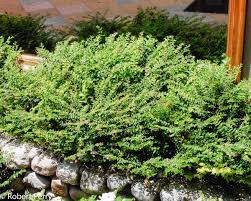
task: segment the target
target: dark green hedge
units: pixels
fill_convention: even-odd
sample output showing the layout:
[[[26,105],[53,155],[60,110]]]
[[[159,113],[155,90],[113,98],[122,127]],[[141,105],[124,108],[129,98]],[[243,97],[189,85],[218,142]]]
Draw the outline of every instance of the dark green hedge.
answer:
[[[76,23],[73,29],[73,33],[81,39],[87,39],[88,37],[97,35],[101,33],[106,36],[116,32],[119,33],[130,33],[133,35],[138,36],[143,33],[145,35],[151,35],[159,41],[163,41],[168,36],[173,35],[176,40],[177,44],[183,43],[190,47],[191,54],[195,56],[198,59],[207,59],[213,61],[219,62],[222,60],[222,56],[226,51],[227,25],[208,24],[203,22],[203,18],[197,17],[185,17],[171,16],[164,11],[158,10],[154,8],[150,8],[143,10],[139,10],[136,16],[132,18],[124,17],[117,17],[109,20],[99,13],[95,16]]]
[[[245,81],[237,85],[234,81],[236,72],[229,71],[225,64],[218,65],[204,61],[195,61],[185,46],[181,45],[176,46],[176,41],[171,37],[166,38],[161,44],[155,38],[133,37],[129,36],[110,36],[104,40],[100,36],[79,43],[66,41],[59,44],[53,53],[43,50],[39,50],[39,55],[46,59],[34,71],[22,72],[14,60],[18,54],[14,48],[0,41],[0,129],[28,141],[32,141],[69,159],[78,159],[87,164],[110,166],[125,171],[130,171],[135,174],[148,177],[158,177],[178,175],[189,177],[201,177],[211,174],[227,179],[250,184],[251,166],[251,112],[250,83]]]
[[[62,38],[61,33],[55,30],[51,30],[47,28],[44,24],[44,17],[18,16],[14,16],[6,14],[0,14],[0,36],[4,37],[7,40],[10,36],[12,44],[14,42],[20,47],[27,52],[31,53],[35,53],[36,48],[42,45],[47,49],[51,50],[54,48],[56,41]]]
[[[120,34],[129,33],[136,36],[142,35],[151,35],[159,41],[163,41],[167,36],[174,35],[177,44],[183,43],[190,47],[191,54],[195,56],[198,59],[206,59],[220,63],[222,56],[226,51],[226,33],[227,27],[224,25],[211,25],[204,23],[202,18],[194,17],[188,17],[184,18],[176,16],[171,16],[167,13],[153,8],[149,8],[144,10],[139,10],[136,16],[132,18],[126,17],[116,17],[112,19],[108,19],[104,16],[100,14],[78,22],[72,27],[71,31],[62,31],[54,30],[44,25],[45,18],[41,17],[21,16],[13,16],[5,14],[0,15],[0,35],[7,39],[8,37],[12,37],[11,41],[17,43],[17,45],[27,52],[35,53],[37,47],[40,47],[42,43],[44,47],[49,50],[53,50],[57,41],[62,40],[65,36],[70,35],[76,36],[80,40],[84,40],[92,36],[96,36],[101,33],[105,37],[116,32]]]

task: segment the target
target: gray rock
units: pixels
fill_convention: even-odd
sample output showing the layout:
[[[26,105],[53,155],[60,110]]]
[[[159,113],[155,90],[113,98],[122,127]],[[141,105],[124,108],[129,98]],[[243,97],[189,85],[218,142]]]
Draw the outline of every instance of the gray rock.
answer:
[[[35,155],[35,153],[38,153],[38,151],[35,152],[35,148],[34,148],[29,144],[20,144],[20,142],[16,141],[15,142],[11,142],[4,145],[1,150],[4,158],[6,159],[6,166],[11,169],[26,169],[31,167],[31,161]],[[30,153],[33,152],[32,154]]]
[[[186,192],[182,190],[173,188],[174,189],[162,189],[160,192],[160,197],[161,201],[184,201],[189,197],[186,194]]]
[[[31,173],[27,173],[23,179],[23,183],[24,183],[36,189],[48,189],[46,188],[50,187],[50,182],[49,178],[44,177],[39,175],[34,172],[29,172]]]
[[[174,183],[171,183],[165,187],[160,191],[160,197],[161,201],[183,201],[187,200],[192,201],[214,200],[221,200],[222,198],[222,196],[220,194],[209,189],[206,189],[200,190],[200,186],[196,187],[194,187],[191,185],[190,185],[186,187],[183,185],[179,183]]]
[[[15,140],[15,138],[11,136],[5,134],[1,132],[0,133],[0,151],[4,145],[5,146],[8,142],[9,143],[14,140]]]
[[[4,139],[0,139],[0,150],[8,143],[9,143],[10,140],[8,139],[2,138]]]
[[[63,197],[67,197],[68,195],[68,188],[67,184],[64,183],[60,180],[56,178],[54,178],[53,180],[52,178],[51,185],[51,189],[53,193],[59,196]]]
[[[17,143],[11,142],[6,144],[2,147],[2,149],[1,150],[3,158],[5,159],[5,165],[10,169],[14,170],[19,169],[19,168],[15,162],[14,161],[14,156],[15,156],[18,145]],[[28,162],[26,160],[21,158],[20,161],[20,163]],[[19,159],[18,155],[17,158]]]
[[[143,183],[139,182],[135,182],[137,183],[133,183],[131,187],[131,192],[134,197],[139,201],[152,201],[156,200],[157,194],[152,188],[146,187]]]
[[[126,176],[118,174],[111,174],[113,175],[109,175],[107,179],[107,185],[109,189],[113,191],[116,190],[123,190],[130,182],[129,178]]]
[[[16,146],[12,143],[7,143],[5,140],[3,143],[2,141],[1,149],[1,153],[5,161],[4,162],[6,166],[10,169],[18,169],[15,164],[11,159],[13,155],[13,150],[15,147]]]
[[[68,162],[63,162],[58,165],[56,172],[56,176],[65,183],[67,183],[73,185],[78,185],[79,183],[80,176],[79,171],[80,166],[77,164],[72,163]]]
[[[77,200],[78,200],[83,197],[87,197],[87,194],[85,193],[79,188],[75,186],[71,186],[69,190],[69,194],[72,200],[76,201]]]
[[[35,146],[30,145],[30,148],[31,147],[29,152],[28,155],[28,156],[31,160],[35,157],[41,154],[42,153],[42,149]],[[29,147],[29,144],[27,144],[28,145]]]
[[[37,156],[32,160],[31,165],[31,169],[38,174],[45,176],[51,176],[55,175],[58,163],[56,159],[47,155],[43,154],[42,154],[38,156]]]
[[[106,179],[105,175],[101,172],[86,170],[85,169],[82,173],[80,184],[80,186],[81,190],[88,194],[101,194],[105,192],[106,190]]]
[[[16,147],[14,150],[13,158],[12,159],[14,163],[15,163],[18,168],[24,168],[22,169],[30,168],[31,164],[31,158],[29,156],[30,147],[24,144],[21,145]]]

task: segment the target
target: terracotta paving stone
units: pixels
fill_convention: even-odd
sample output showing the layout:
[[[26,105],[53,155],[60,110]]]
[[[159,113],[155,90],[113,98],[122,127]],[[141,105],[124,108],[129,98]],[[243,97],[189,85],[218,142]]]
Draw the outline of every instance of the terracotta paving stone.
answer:
[[[183,16],[188,16],[197,14],[199,13],[194,13],[184,12],[184,9],[191,4],[194,0],[0,0],[0,13],[7,12],[14,15],[25,15],[29,14],[34,15],[41,15],[49,17],[45,23],[51,25],[60,26],[71,23],[74,20],[79,20],[86,16],[90,15],[94,16],[98,12],[105,15],[108,19],[119,15],[122,16],[134,16],[137,12],[139,8],[154,7],[166,10],[172,14],[175,14]],[[202,14],[207,16],[210,22],[210,20],[222,23],[227,23],[227,15],[209,14]]]
[[[74,1],[68,0],[64,1],[64,3],[60,2],[60,0],[52,0],[52,2],[55,6],[55,7],[62,16],[64,16],[67,21],[68,22],[70,23],[77,20],[81,20],[83,17],[87,17],[89,15],[93,14],[93,12],[91,8],[86,4],[85,4],[83,0],[78,0]]]
[[[228,15],[222,14],[216,14],[210,13],[207,15],[213,18],[213,22],[218,22],[223,24],[227,22],[228,22]]]
[[[136,4],[141,0],[115,0],[117,4],[121,5],[130,4]]]
[[[60,14],[57,9],[53,8],[49,9],[35,10],[31,12],[26,12],[29,14],[33,16],[43,16],[47,18],[47,17],[56,16],[60,15]]]
[[[4,13],[6,12],[10,14],[17,15],[24,15],[26,14],[24,10],[19,1],[15,0],[0,0],[0,13]]]
[[[70,15],[74,14],[83,13],[90,12],[90,9],[83,3],[79,3],[75,4],[72,4],[60,6],[56,6],[57,9],[61,15]]]
[[[177,7],[184,6],[186,7],[190,5],[194,0],[170,0],[166,1],[160,0],[149,0],[149,3],[153,6],[159,8],[173,8]]]
[[[116,14],[120,11],[121,13],[120,7],[118,7],[118,5],[112,0],[102,0],[96,1],[84,0],[84,2],[87,6],[87,7],[91,9],[93,13],[94,16],[97,12],[109,14],[114,13],[114,15],[118,15]]]
[[[153,7],[149,1],[147,0],[141,0],[137,1],[137,3],[131,3],[120,5],[119,7],[123,14],[120,15],[124,16],[128,15],[132,16],[136,15],[139,9],[143,9],[149,7]]]
[[[44,2],[47,0],[44,1],[42,0],[43,1],[39,0],[19,0],[22,5],[28,5],[33,4],[37,2],[41,2],[39,3]]]
[[[67,25],[67,21],[64,16],[51,16],[53,17],[48,17],[45,21],[45,25],[49,26],[53,26],[53,27],[57,28]]]
[[[32,12],[42,10],[53,9],[54,7],[49,1],[45,0],[20,0],[20,2],[22,5],[25,11],[29,13],[30,12]]]

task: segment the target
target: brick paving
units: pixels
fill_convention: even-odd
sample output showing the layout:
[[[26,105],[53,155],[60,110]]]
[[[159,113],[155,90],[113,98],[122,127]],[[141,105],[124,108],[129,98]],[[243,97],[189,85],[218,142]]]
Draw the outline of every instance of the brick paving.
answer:
[[[57,27],[68,25],[74,20],[79,20],[86,16],[93,15],[98,12],[105,14],[108,18],[113,17],[118,15],[125,16],[134,16],[137,12],[138,8],[155,7],[162,9],[164,9],[172,14],[176,14],[184,16],[190,16],[196,13],[188,13],[183,11],[187,6],[193,2],[193,0],[0,0],[0,13],[6,12],[13,15],[40,15],[47,16],[46,24],[51,25]],[[227,19],[226,15],[207,14],[207,21],[211,22],[217,21],[221,23],[225,23]]]

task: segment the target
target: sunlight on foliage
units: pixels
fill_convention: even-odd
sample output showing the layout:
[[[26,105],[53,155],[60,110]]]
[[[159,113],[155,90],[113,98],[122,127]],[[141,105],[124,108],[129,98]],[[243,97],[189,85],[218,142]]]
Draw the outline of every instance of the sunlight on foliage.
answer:
[[[68,159],[77,159],[84,163],[110,166],[123,171],[128,171],[146,177],[182,175],[189,178],[200,177],[210,174],[221,176],[228,180],[232,180],[249,183],[251,172],[251,109],[250,82],[244,81],[236,86],[235,79],[236,71],[230,71],[224,63],[219,65],[205,61],[196,61],[190,54],[188,48],[182,45],[177,45],[173,37],[168,37],[160,44],[156,39],[149,37],[135,37],[128,35],[111,35],[104,40],[99,36],[80,42],[65,41],[58,44],[53,53],[40,48],[39,55],[45,59],[34,71],[22,72],[15,59],[19,53],[12,47],[0,40],[0,129],[8,133],[19,137],[24,140],[36,143]]]

